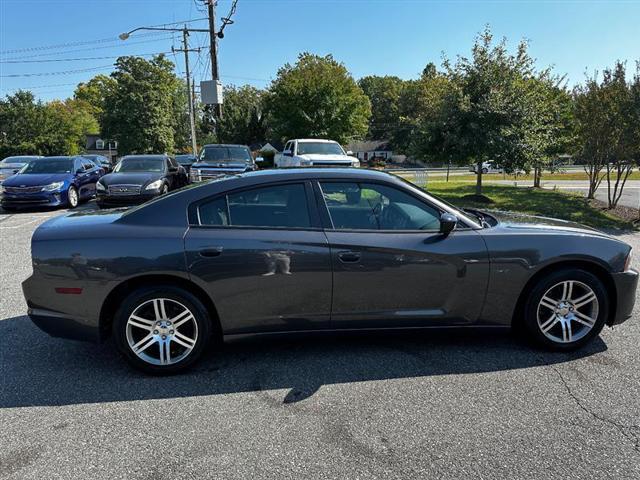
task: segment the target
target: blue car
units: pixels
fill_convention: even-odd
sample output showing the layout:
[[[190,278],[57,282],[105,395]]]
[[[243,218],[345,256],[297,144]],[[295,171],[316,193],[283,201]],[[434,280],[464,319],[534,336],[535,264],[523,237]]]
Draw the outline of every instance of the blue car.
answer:
[[[23,207],[55,207],[62,206],[74,208],[83,200],[87,200],[95,196],[97,180],[102,176],[101,168],[88,159],[80,156],[61,156],[57,157],[46,157],[31,161],[22,167],[19,172],[3,182],[0,188],[1,196],[0,204],[4,210],[13,210]]]

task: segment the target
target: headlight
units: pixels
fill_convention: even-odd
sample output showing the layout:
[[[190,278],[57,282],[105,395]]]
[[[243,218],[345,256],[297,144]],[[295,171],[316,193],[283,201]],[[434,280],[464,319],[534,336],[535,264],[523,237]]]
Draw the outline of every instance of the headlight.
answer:
[[[199,181],[199,171],[196,169],[195,169],[192,167],[190,171],[190,177],[191,181]]]
[[[310,160],[301,160],[300,163],[301,166],[308,166],[312,164],[312,161]]]
[[[632,260],[632,256],[633,250],[630,250],[630,251],[625,261],[624,270],[626,272],[630,270],[631,268]]]
[[[352,161],[352,167],[360,167],[360,162],[359,160],[356,160]]]
[[[96,190],[101,191],[106,191],[106,187],[100,182],[97,182],[96,185]]]
[[[52,183],[43,187],[42,190],[43,191],[54,191],[60,189],[64,184],[64,182],[55,182],[53,183]]]
[[[145,187],[145,190],[156,190],[160,189],[163,183],[163,181],[161,180],[156,180]]]

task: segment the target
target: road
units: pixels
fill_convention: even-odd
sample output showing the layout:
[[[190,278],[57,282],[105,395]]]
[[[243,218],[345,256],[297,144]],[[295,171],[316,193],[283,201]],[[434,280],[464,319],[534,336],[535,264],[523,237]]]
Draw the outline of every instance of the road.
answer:
[[[625,206],[633,208],[640,208],[640,180],[630,180],[626,182],[619,204]],[[541,187],[551,189],[556,188],[564,190],[580,192],[586,195],[590,186],[587,181],[575,180],[551,180],[542,182]],[[519,181],[515,182],[512,180],[491,180],[491,184],[515,185],[525,187],[532,187],[532,181]],[[607,186],[604,182],[596,192],[596,198],[607,203]]]
[[[131,370],[115,352],[112,344],[94,345],[52,338],[38,330],[27,318],[19,283],[30,274],[29,241],[33,230],[54,212],[0,215],[0,234],[2,238],[0,318],[0,479],[40,479],[343,478],[383,479],[436,478],[625,479],[640,478],[640,313],[636,307],[634,318],[614,330],[606,329],[599,340],[580,352],[564,355],[531,349],[504,332],[433,332],[426,334],[345,337],[311,340],[257,342],[229,345],[209,354],[192,373],[166,378],[147,377]],[[639,234],[621,236],[640,250]]]

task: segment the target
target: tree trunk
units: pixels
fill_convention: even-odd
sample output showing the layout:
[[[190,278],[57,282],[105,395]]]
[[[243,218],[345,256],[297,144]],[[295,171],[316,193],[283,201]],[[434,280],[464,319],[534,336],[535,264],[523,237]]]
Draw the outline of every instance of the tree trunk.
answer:
[[[483,161],[479,160],[476,167],[477,169],[477,176],[476,191],[476,195],[482,195],[482,177]]]
[[[539,166],[535,166],[534,169],[534,180],[533,187],[536,188],[540,188],[541,172],[541,170]]]
[[[450,169],[451,165],[451,161],[449,161],[447,165],[446,182],[450,181],[449,180]]]

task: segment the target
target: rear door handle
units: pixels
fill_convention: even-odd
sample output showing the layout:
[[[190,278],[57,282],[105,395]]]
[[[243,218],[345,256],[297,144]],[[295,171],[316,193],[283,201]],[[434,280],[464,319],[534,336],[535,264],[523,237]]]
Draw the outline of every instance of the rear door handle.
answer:
[[[216,257],[220,255],[222,253],[223,249],[222,247],[207,247],[209,248],[204,248],[199,251],[200,256],[209,258],[212,257]]]
[[[361,258],[361,254],[357,252],[349,251],[343,251],[345,252],[340,252],[339,251],[338,256],[341,261],[345,263],[354,263],[359,262]]]

